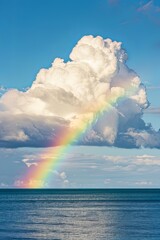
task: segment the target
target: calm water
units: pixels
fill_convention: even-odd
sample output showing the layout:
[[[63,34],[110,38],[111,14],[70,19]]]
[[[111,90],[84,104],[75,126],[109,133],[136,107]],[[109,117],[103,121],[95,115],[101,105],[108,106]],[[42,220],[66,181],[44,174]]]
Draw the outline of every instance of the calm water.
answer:
[[[17,239],[30,240],[81,240],[143,240],[147,239],[152,240],[160,240],[160,190],[0,190],[0,239],[5,240],[13,240]]]

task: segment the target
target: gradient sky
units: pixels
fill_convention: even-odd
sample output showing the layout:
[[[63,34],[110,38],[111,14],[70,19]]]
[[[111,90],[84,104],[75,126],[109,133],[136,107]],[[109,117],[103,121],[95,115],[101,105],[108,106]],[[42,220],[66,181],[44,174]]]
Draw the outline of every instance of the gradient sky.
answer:
[[[15,88],[23,91],[32,84],[39,70],[44,67],[47,69],[56,57],[60,57],[67,61],[69,60],[69,55],[73,47],[82,36],[91,34],[95,36],[99,35],[105,38],[109,38],[123,43],[123,48],[127,50],[128,58],[127,65],[137,73],[147,88],[148,98],[151,105],[148,111],[144,115],[145,122],[151,122],[153,126],[157,131],[160,127],[160,105],[159,101],[160,81],[160,1],[153,0],[149,1],[136,0],[132,1],[124,0],[53,0],[0,0],[0,33],[1,37],[0,44],[0,85],[2,94],[8,89]],[[160,172],[160,158],[158,149],[122,149],[105,147],[75,147],[72,153],[72,158],[70,154],[56,172],[51,187],[147,187],[159,187],[158,177]],[[24,172],[26,166],[23,160],[29,158],[31,162],[35,162],[44,149],[29,148],[7,149],[0,148],[1,158],[0,182],[2,187],[8,186],[12,186],[13,182],[18,181],[18,176]],[[141,165],[135,161],[136,158],[141,159]],[[120,159],[117,164],[117,155]],[[110,158],[106,156],[114,156]]]

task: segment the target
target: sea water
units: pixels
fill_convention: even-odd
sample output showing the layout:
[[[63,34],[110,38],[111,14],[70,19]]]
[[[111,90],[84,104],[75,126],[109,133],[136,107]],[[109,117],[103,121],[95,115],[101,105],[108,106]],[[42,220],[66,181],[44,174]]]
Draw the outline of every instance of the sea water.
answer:
[[[148,240],[160,240],[160,190],[148,189],[144,190],[120,189],[101,189],[61,190],[54,190],[50,189],[42,190],[9,189],[7,190],[0,190],[0,239],[5,240],[57,240]]]

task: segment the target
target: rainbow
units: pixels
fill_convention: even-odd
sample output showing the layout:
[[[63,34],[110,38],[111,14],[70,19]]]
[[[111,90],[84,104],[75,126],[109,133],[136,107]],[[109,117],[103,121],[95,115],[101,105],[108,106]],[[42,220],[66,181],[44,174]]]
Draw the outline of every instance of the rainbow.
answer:
[[[136,92],[137,88],[137,86],[133,85],[129,87],[128,87],[125,93],[125,95],[123,91],[121,93],[117,94],[116,93],[109,96],[102,103],[98,104],[94,110],[94,113],[89,115],[89,117],[84,121],[78,121],[76,125],[77,126],[71,127],[66,130],[61,134],[59,136],[54,142],[54,146],[60,146],[58,147],[50,148],[53,149],[49,151],[46,155],[50,156],[47,159],[42,156],[36,167],[30,169],[29,167],[27,174],[23,177],[21,186],[24,188],[41,188],[45,187],[44,183],[48,181],[51,177],[52,176],[53,178],[53,171],[57,169],[59,165],[63,158],[63,155],[67,153],[69,150],[71,145],[75,144],[91,126],[92,125],[102,116],[104,112],[109,111],[110,111],[111,107],[112,106],[113,106],[118,102],[122,101],[132,94]]]

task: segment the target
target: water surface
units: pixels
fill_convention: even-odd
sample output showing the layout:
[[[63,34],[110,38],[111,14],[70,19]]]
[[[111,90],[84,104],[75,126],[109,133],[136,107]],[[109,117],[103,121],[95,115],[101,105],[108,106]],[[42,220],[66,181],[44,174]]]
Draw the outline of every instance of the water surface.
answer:
[[[160,190],[156,189],[151,190],[135,190],[128,189],[124,190],[102,190],[95,189],[77,190],[35,190],[10,189],[6,190],[0,190],[0,239],[5,240],[84,240],[160,240]]]

